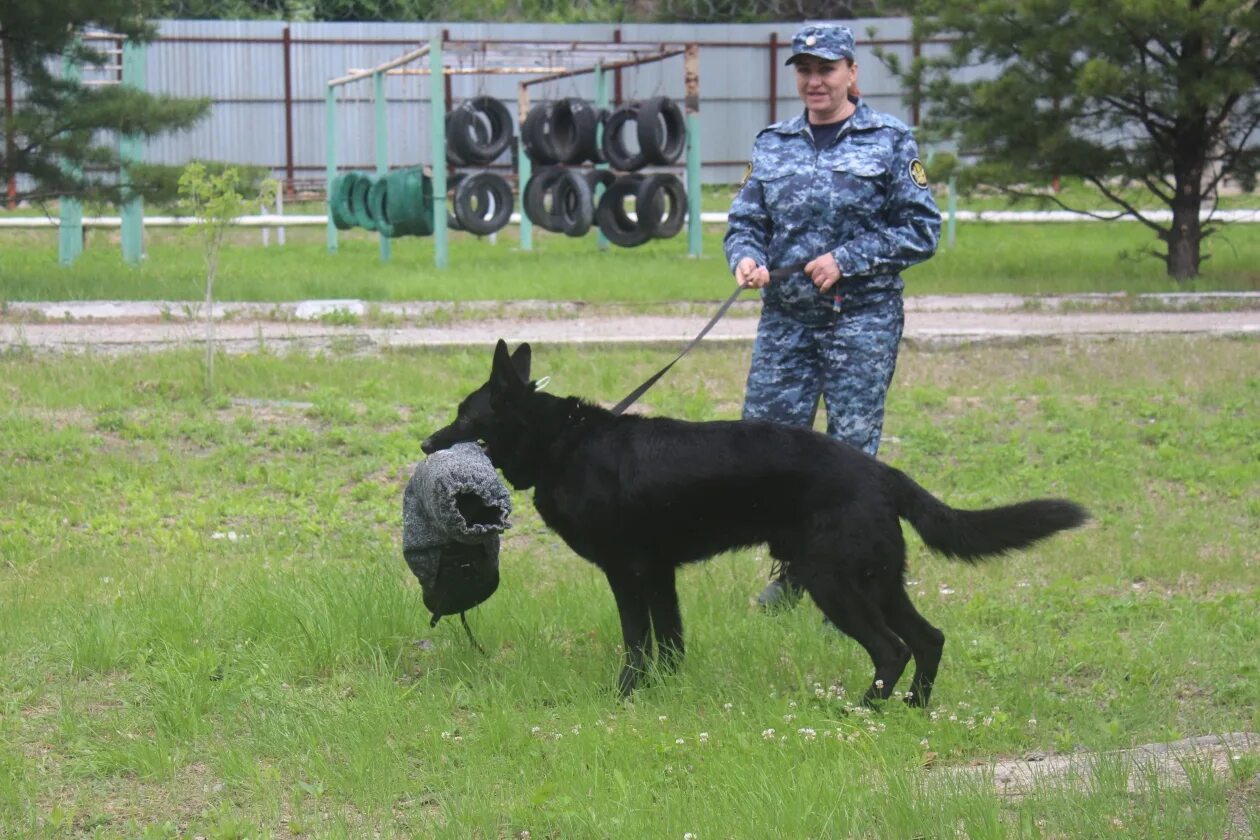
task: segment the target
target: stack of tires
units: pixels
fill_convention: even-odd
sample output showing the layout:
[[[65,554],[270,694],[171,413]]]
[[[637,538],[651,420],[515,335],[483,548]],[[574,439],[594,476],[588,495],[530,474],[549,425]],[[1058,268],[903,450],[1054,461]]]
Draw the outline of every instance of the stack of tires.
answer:
[[[489,165],[512,147],[514,136],[513,122],[509,110],[498,100],[488,96],[480,96],[466,100],[445,115],[447,163],[453,168],[482,167]],[[493,233],[509,224],[513,205],[513,189],[505,177],[487,169],[478,169],[470,172],[453,172],[448,182],[452,208],[448,216],[448,227],[484,236]]]
[[[680,107],[666,96],[624,104],[606,113],[584,100],[575,97],[533,105],[520,131],[527,156],[539,166],[523,190],[522,203],[527,217],[543,229],[581,237],[595,224],[611,243],[624,247],[639,246],[654,238],[666,238],[678,235],[686,215],[686,194],[682,181],[673,173],[640,174],[644,166],[671,166],[677,162],[686,145],[686,124]],[[588,162],[610,166],[583,172],[569,168]],[[603,125],[602,142],[597,141],[599,125]],[[603,194],[596,200],[597,188],[603,186]],[[627,205],[633,200],[633,214]]]
[[[418,167],[397,170],[380,177],[360,172],[345,172],[334,177],[329,192],[329,213],[336,228],[342,231],[357,227],[391,237],[432,235],[434,229],[432,180]]]

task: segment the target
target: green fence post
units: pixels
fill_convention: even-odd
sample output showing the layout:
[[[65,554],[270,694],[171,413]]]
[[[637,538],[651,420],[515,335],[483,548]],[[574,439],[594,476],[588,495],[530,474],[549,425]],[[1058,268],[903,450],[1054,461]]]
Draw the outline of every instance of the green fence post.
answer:
[[[525,209],[524,197],[527,184],[532,175],[532,162],[526,152],[523,132],[528,111],[528,88],[522,83],[518,88],[518,132],[517,155],[519,234],[519,246],[521,251],[531,251],[533,246],[532,231],[533,225]]]
[[[446,200],[447,186],[445,116],[444,64],[440,37],[431,38],[429,50],[430,74],[432,170],[434,206],[434,217],[433,221],[435,248],[434,264],[437,269],[445,269],[448,265],[448,238]]]
[[[684,56],[685,94],[687,133],[686,168],[688,205],[688,232],[689,256],[700,257],[702,252],[700,129],[698,80],[699,58],[699,48],[696,43],[686,44]]]
[[[607,79],[601,62],[596,63],[594,71],[595,103],[596,109],[605,109],[608,104]],[[596,238],[598,250],[607,251],[611,245],[600,228],[596,227]],[[605,191],[602,184],[597,184],[593,193],[593,207],[597,207],[600,199]],[[603,130],[603,122],[599,121],[596,126],[596,142],[597,148],[602,148]],[[594,164],[596,169],[609,169],[607,162]]]
[[[329,253],[336,253],[338,249],[338,232],[332,216],[333,182],[336,176],[337,163],[335,89],[330,83],[326,88],[325,107],[326,184],[326,194],[328,202],[328,217],[326,231],[327,249]]]
[[[385,75],[382,71],[373,72],[373,92],[376,172],[378,179],[386,177],[389,171],[387,132],[387,105],[385,95]],[[391,244],[389,238],[383,232],[379,236],[380,262],[389,262],[391,255]]]
[[[59,200],[59,264],[69,266],[81,255],[83,247],[82,202],[76,198],[61,196]],[[63,57],[62,68],[62,77],[67,81],[77,82],[81,80],[81,67],[67,55]],[[78,168],[67,166],[65,172],[77,180],[82,174]]]
[[[121,161],[120,177],[124,198],[120,211],[121,221],[121,244],[124,261],[130,264],[137,264],[143,257],[143,203],[139,195],[129,194],[128,186],[131,182],[128,165],[141,162],[145,144],[141,137],[134,135],[125,135],[119,138],[119,153]],[[143,90],[146,86],[146,57],[144,45],[128,41],[123,44],[122,63],[122,85]]]

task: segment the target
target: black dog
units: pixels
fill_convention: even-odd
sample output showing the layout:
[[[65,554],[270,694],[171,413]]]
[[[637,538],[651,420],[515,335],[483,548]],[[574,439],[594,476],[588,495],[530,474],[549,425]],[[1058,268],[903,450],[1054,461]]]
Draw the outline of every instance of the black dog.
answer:
[[[533,487],[536,510],[575,552],[600,567],[608,577],[619,611],[626,652],[617,687],[623,695],[633,691],[650,655],[650,635],[655,634],[659,666],[676,668],[685,647],[674,576],[678,566],[732,549],[766,543],[772,557],[784,563],[791,581],[806,590],[831,622],[862,645],[875,663],[875,676],[864,700],[888,699],[912,654],[917,665],[908,700],[918,706],[929,701],[945,638],[915,610],[904,588],[905,546],[898,518],[907,519],[932,549],[967,562],[1027,546],[1058,531],[1078,526],[1089,517],[1084,509],[1068,500],[1040,499],[987,510],[961,511],[946,506],[901,472],[819,432],[770,423],[745,421],[690,422],[613,413],[579,399],[538,393],[530,379],[530,346],[522,343],[511,357],[503,340],[498,341],[489,380],[460,403],[455,421],[422,442],[427,454],[463,441],[482,441],[492,462],[518,490]]]

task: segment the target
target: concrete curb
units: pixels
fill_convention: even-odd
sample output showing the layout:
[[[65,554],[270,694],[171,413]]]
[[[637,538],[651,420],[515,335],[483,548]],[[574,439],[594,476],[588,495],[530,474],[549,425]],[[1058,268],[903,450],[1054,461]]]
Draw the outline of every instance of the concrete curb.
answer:
[[[362,301],[307,301],[291,303],[223,303],[216,306],[216,340],[226,353],[287,349],[371,352],[397,347],[488,346],[497,340],[571,344],[650,343],[682,344],[694,337],[716,304],[691,303],[659,308],[664,314],[643,314],[607,306],[531,301],[520,302],[367,304]],[[1219,294],[1162,296],[1133,307],[1133,298],[1099,295],[1035,298],[1012,296],[908,297],[904,338],[911,344],[945,345],[962,343],[1166,334],[1260,336],[1260,293]],[[10,303],[0,319],[0,351],[111,353],[196,346],[204,340],[196,309],[180,302],[106,302]],[[759,301],[751,300],[733,307],[734,315],[719,322],[705,341],[750,341],[755,334]]]
[[[479,319],[488,317],[521,318],[572,317],[586,313],[631,312],[626,317],[635,317],[633,310],[694,310],[699,313],[717,305],[700,302],[647,305],[592,304],[572,301],[523,300],[519,301],[457,301],[370,302],[355,298],[285,302],[217,302],[212,306],[215,320],[294,321],[365,318],[409,321],[448,317]],[[1107,293],[1040,296],[1010,295],[948,295],[906,296],[906,312],[989,311],[1019,310],[1033,312],[1105,310],[1146,311],[1162,310],[1175,311],[1209,308],[1260,309],[1260,292],[1211,292],[1207,293],[1167,293],[1134,295]],[[0,314],[0,321],[19,320],[30,322],[63,321],[155,321],[176,322],[202,319],[202,303],[194,301],[98,301],[8,302]],[[751,296],[732,305],[731,314],[756,315],[761,303]]]

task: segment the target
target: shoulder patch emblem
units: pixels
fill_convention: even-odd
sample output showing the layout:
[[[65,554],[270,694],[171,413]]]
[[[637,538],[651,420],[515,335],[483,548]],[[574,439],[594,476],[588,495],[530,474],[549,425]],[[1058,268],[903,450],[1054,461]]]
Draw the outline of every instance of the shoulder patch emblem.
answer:
[[[752,163],[750,161],[746,166],[739,185],[742,188],[746,184],[750,177],[753,169]]]
[[[916,158],[909,163],[908,170],[911,179],[916,186],[926,189],[928,185],[928,177],[924,166],[919,159]]]

